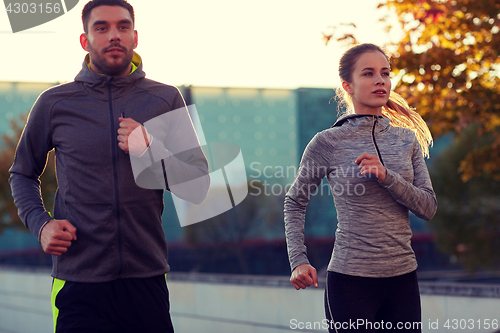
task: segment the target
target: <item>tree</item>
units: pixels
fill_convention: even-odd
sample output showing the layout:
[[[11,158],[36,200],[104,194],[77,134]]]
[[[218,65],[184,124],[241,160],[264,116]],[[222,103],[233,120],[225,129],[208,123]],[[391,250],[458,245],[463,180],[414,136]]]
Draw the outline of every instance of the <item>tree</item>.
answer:
[[[450,132],[461,133],[472,123],[480,124],[477,128],[479,137],[485,135],[494,138],[491,144],[474,148],[460,162],[461,180],[466,181],[485,173],[495,179],[500,181],[500,47],[500,3],[496,0],[387,0],[386,4],[380,4],[395,10],[405,34],[402,40],[391,46],[394,50],[393,69],[396,75],[401,75],[401,80],[395,89],[413,105],[428,123],[433,134],[437,136]]]
[[[11,119],[11,134],[4,134],[2,137],[2,144],[0,147],[0,236],[6,228],[13,228],[27,231],[19,217],[13,200],[10,186],[8,180],[10,176],[9,170],[14,160],[16,147],[22,132],[23,126],[26,120],[26,115],[22,115],[17,119]],[[55,175],[55,164],[53,150],[49,155],[44,172],[40,178],[41,184],[42,197],[46,206],[52,208],[54,201],[54,197],[57,186],[57,181]]]
[[[498,267],[500,260],[500,181],[496,181],[485,175],[478,176],[464,183],[459,179],[459,164],[469,152],[491,145],[495,138],[491,133],[478,137],[479,124],[473,124],[463,131],[460,138],[445,151],[439,154],[433,162],[430,168],[430,172],[433,180],[433,186],[439,201],[439,207],[435,216],[429,223],[430,227],[435,231],[436,239],[442,251],[451,255],[461,264],[471,271],[481,268],[491,268]]]

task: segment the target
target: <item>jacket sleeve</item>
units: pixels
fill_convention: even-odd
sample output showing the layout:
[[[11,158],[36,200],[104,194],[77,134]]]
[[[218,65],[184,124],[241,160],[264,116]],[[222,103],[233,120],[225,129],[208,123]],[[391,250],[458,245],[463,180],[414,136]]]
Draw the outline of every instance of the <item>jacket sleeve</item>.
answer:
[[[52,219],[44,206],[41,194],[41,190],[39,177],[43,173],[47,160],[47,155],[49,151],[53,149],[51,134],[50,117],[51,107],[46,101],[45,95],[43,93],[35,103],[28,117],[27,123],[23,131],[15,153],[14,163],[9,171],[10,175],[9,182],[11,187],[13,199],[18,211],[19,216],[24,224],[30,231],[40,242],[40,236],[41,230],[46,223]]]
[[[419,144],[415,140],[415,147],[412,157],[412,161],[414,172],[414,178],[413,183],[409,183],[400,175],[396,172],[388,169],[386,179],[379,183],[386,188],[397,202],[405,206],[418,217],[428,221],[435,215],[437,208],[437,200],[432,185],[428,170]]]
[[[152,137],[152,143],[148,150],[138,158],[131,156],[133,171],[138,185],[145,188],[165,188],[181,199],[197,204],[201,203],[205,198],[208,192],[210,180],[207,160],[200,145],[198,138],[182,96],[178,92],[172,104],[172,110],[162,115],[147,121],[144,125]],[[148,177],[141,176],[142,173],[149,175]]]
[[[329,166],[327,155],[329,150],[327,149],[328,145],[321,139],[320,134],[317,134],[307,146],[302,157],[296,177],[284,200],[284,214],[285,232],[290,266],[292,271],[298,266],[309,262],[307,258],[307,249],[304,243],[304,229],[305,223],[306,207],[314,193],[328,172]]]

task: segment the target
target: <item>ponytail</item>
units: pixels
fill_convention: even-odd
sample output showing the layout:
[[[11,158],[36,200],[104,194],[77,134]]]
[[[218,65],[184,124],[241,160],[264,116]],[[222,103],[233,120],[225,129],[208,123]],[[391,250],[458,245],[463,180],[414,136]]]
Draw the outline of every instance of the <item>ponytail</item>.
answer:
[[[429,148],[433,143],[433,139],[430,131],[426,123],[422,118],[415,110],[414,108],[410,107],[405,99],[400,95],[391,90],[389,100],[386,105],[382,109],[382,114],[391,120],[390,124],[394,126],[411,129],[414,132],[423,152],[424,156],[425,157],[429,158]]]

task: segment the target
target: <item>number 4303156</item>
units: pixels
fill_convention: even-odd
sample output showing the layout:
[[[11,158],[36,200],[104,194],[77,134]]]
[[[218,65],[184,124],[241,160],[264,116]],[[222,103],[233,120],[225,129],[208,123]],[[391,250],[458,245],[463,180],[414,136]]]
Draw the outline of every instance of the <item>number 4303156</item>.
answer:
[[[43,13],[49,14],[51,13],[55,13],[57,14],[61,12],[61,3],[49,3],[41,4],[43,3],[38,4],[34,3],[9,3],[6,8],[6,11],[10,14],[12,13],[17,14],[21,13],[25,14],[32,13],[30,14]]]
[[[458,330],[458,329],[462,330],[467,329],[471,330],[478,329],[499,329],[499,323],[497,319],[489,320],[491,319],[480,319],[476,320],[472,319],[467,320],[465,319],[448,319],[444,325],[445,328],[453,330]]]

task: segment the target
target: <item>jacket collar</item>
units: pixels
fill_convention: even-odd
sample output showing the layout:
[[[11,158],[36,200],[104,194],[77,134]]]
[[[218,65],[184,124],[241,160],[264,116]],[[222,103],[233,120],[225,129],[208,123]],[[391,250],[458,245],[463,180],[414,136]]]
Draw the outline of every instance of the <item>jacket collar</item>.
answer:
[[[75,81],[82,83],[87,92],[94,97],[103,100],[107,100],[108,96],[108,85],[111,86],[112,97],[118,97],[125,94],[135,83],[136,81],[145,77],[145,74],[141,67],[143,67],[141,58],[135,51],[132,60],[132,61],[137,68],[129,75],[121,77],[115,77],[103,75],[90,70],[88,64],[90,60],[89,54],[87,54],[82,65],[82,69],[75,78]]]
[[[372,125],[374,117],[376,119],[378,124],[382,126],[384,129],[388,126],[391,120],[383,116],[379,116],[366,114],[349,114],[339,118],[331,127],[331,128],[335,127],[339,127],[346,123],[352,124],[354,126]]]

